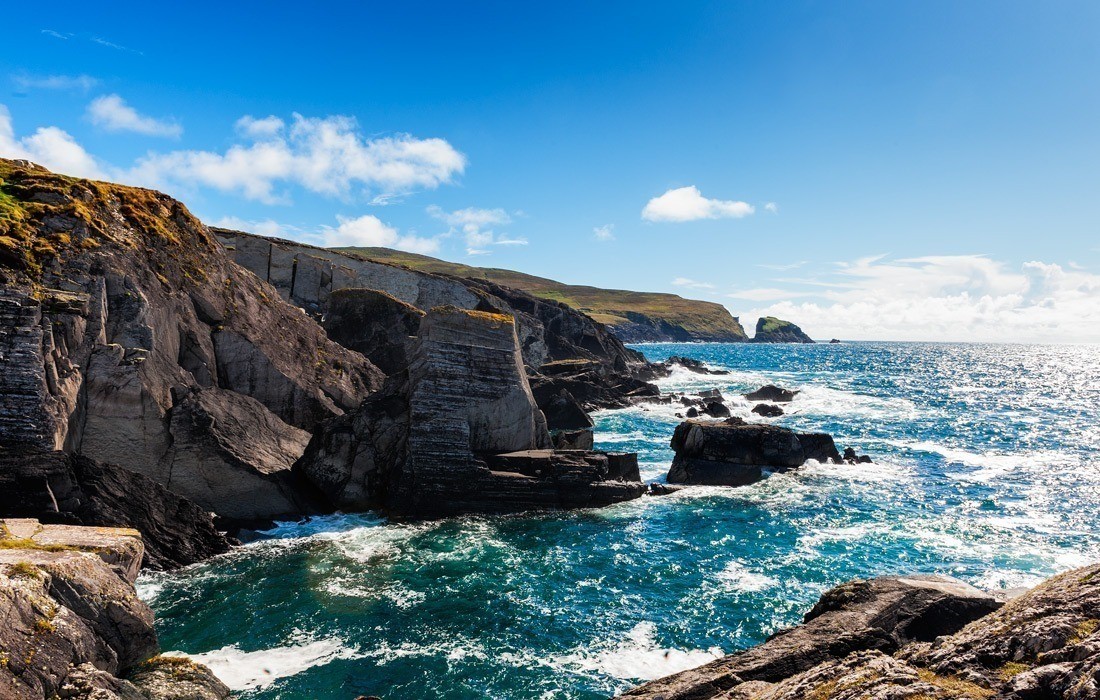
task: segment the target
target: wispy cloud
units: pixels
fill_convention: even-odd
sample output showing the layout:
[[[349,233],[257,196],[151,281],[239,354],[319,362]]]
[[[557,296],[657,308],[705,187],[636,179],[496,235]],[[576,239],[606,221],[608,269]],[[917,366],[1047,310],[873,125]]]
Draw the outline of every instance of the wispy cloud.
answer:
[[[145,55],[141,51],[125,46],[119,44],[99,36],[86,34],[76,34],[69,32],[63,32],[48,28],[40,30],[42,34],[53,38],[62,40],[77,39],[85,40],[104,47],[136,54],[141,55]]]
[[[603,242],[610,241],[615,239],[614,232],[614,224],[605,224],[605,225],[594,227],[593,231],[595,239]]]
[[[502,208],[489,209],[472,207],[448,212],[435,205],[427,207],[427,214],[448,224],[450,228],[445,236],[460,232],[464,237],[467,248],[467,255],[485,255],[491,253],[487,246],[496,245],[513,246],[529,244],[526,239],[517,237],[508,237],[496,234],[494,227],[510,225],[514,219]]]
[[[726,295],[731,298],[753,301],[772,301],[788,299],[797,297],[808,296],[806,292],[795,292],[787,289],[773,288],[752,288],[734,292]]]
[[[225,216],[213,222],[212,226],[233,230],[247,232],[269,237],[298,238],[302,237],[302,232],[299,228],[281,223],[272,219],[248,220],[234,216]]]
[[[41,89],[50,90],[73,90],[86,92],[99,84],[98,79],[87,75],[39,75],[17,74],[12,76],[13,83],[21,90]]]
[[[715,285],[710,283],[698,281],[688,278],[682,277],[678,277],[672,280],[672,285],[702,290],[710,290],[715,289]]]
[[[769,212],[774,214],[778,213],[779,209],[777,203],[773,202],[768,202],[764,205],[764,209]]]
[[[763,263],[757,264],[757,267],[779,271],[787,271],[799,268],[807,264],[808,261],[803,260],[791,263],[775,264]]]
[[[693,186],[667,190],[664,194],[649,200],[642,212],[642,219],[655,222],[685,222],[706,219],[731,218],[740,218],[754,213],[754,207],[746,202],[727,200],[709,199],[703,196],[698,188]]]
[[[90,103],[87,110],[87,116],[93,124],[105,130],[115,132],[128,132],[151,136],[177,138],[182,135],[183,129],[179,124],[169,121],[161,120],[141,114],[130,106],[117,94],[100,96]]]
[[[63,40],[67,40],[73,37],[73,34],[60,32],[52,29],[42,29],[41,33],[50,37]]]

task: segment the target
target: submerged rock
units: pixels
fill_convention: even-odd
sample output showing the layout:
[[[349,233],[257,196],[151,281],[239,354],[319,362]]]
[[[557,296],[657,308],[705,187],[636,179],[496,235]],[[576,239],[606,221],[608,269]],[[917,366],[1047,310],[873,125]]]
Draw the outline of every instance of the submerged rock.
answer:
[[[737,417],[720,422],[687,419],[676,428],[670,445],[677,454],[667,475],[668,483],[679,483],[713,485],[745,485],[762,479],[762,468],[787,469],[800,466],[808,460],[840,462],[840,457],[830,435],[818,433],[798,433],[789,429],[767,424],[749,424]]]
[[[85,457],[41,450],[0,448],[0,512],[12,517],[35,518],[43,522],[106,527],[128,527],[140,531],[144,542],[144,559],[141,566],[153,569],[169,569],[193,563],[228,550],[231,543],[215,527],[211,514],[187,499],[173,493],[146,477],[114,465],[100,463]]]
[[[760,403],[754,406],[751,412],[764,417],[778,417],[784,415],[785,413],[781,407],[771,404]]]
[[[152,611],[136,595],[133,585],[144,553],[141,538],[135,530],[111,528],[44,525],[35,520],[8,519],[0,521],[0,608],[5,611],[0,633],[0,697],[13,700],[39,700],[56,697],[104,700],[151,700],[173,698],[198,698],[202,700],[226,700],[230,691],[204,667],[188,662],[193,672],[185,682],[177,675],[163,675],[155,686],[140,681],[141,668],[156,663],[157,642]],[[133,672],[135,683],[125,679]]]
[[[431,517],[472,512],[504,512],[531,509],[602,505],[640,496],[644,489],[637,476],[636,458],[633,469],[621,467],[624,458],[602,453],[551,450],[552,436],[530,390],[512,317],[442,306],[429,312],[422,321],[408,372],[392,379],[354,413],[328,422],[316,433],[295,469],[327,495],[335,507],[350,509],[382,507],[397,515]],[[555,418],[560,425],[586,422],[587,417],[569,402]],[[548,396],[561,398],[563,394],[547,389]]]
[[[815,342],[796,325],[788,321],[772,317],[760,317],[757,323],[755,335],[750,342],[757,343],[798,343],[811,344]]]
[[[744,394],[745,398],[751,401],[767,401],[783,403],[791,402],[800,391],[792,390],[768,384],[750,393]]]

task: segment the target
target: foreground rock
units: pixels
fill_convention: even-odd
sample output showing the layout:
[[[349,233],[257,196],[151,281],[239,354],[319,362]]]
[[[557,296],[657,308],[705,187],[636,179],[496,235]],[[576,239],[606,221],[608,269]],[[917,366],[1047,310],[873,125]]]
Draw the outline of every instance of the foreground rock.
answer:
[[[811,344],[815,342],[796,325],[788,321],[772,317],[762,317],[758,319],[754,337],[749,341],[755,343],[796,343]]]
[[[852,582],[827,592],[799,626],[780,632],[762,644],[711,663],[642,685],[620,697],[671,700],[745,699],[776,700],[834,700],[863,698],[948,700],[996,698],[1004,700],[1093,700],[1100,695],[1100,564],[1061,574],[1005,604],[960,582],[941,577],[886,578]]]
[[[363,357],[330,340],[315,322],[279,297],[273,288],[233,263],[218,240],[180,203],[158,192],[56,175],[26,162],[0,160],[0,396],[0,436],[5,442],[80,454],[138,472],[222,515],[240,519],[263,518],[303,512],[288,475],[317,423],[355,407],[382,382],[383,374]]]
[[[143,567],[154,569],[170,569],[193,563],[228,550],[231,543],[215,527],[211,514],[190,501],[171,492],[148,478],[114,465],[103,464],[85,457],[41,450],[0,448],[0,512],[12,517],[35,518],[45,523],[133,528],[141,533],[144,543]]]
[[[584,409],[588,410],[624,408],[645,401],[661,397],[659,388],[633,373],[619,371],[603,363],[591,360],[578,359],[556,361],[545,364],[535,373],[530,375],[530,383],[537,395],[552,395],[565,391],[575,398]]]
[[[158,647],[151,609],[137,598],[133,585],[144,553],[141,538],[135,530],[44,525],[34,520],[0,520],[0,607],[4,612],[0,633],[0,697],[13,700],[43,700],[61,697],[89,700],[164,700],[169,698],[228,699],[230,690],[203,667],[188,661],[156,657]],[[165,668],[179,669],[176,673],[164,673]]]
[[[636,471],[623,466],[623,457],[601,453],[550,450],[552,441],[543,412],[538,409],[527,379],[512,317],[442,306],[429,312],[421,322],[408,371],[387,381],[386,386],[351,414],[329,421],[316,433],[295,470],[319,488],[335,507],[346,509],[383,508],[396,515],[432,517],[472,512],[506,512],[538,508],[564,508],[602,505],[637,497],[645,491]],[[568,406],[556,420],[581,420]]]
[[[808,460],[841,462],[841,457],[831,436],[823,433],[798,433],[789,429],[768,424],[750,424],[735,416],[721,422],[688,419],[676,428],[671,443],[676,455],[667,476],[667,482],[704,485],[743,485],[753,483],[763,478],[762,468],[781,470],[800,466]]]

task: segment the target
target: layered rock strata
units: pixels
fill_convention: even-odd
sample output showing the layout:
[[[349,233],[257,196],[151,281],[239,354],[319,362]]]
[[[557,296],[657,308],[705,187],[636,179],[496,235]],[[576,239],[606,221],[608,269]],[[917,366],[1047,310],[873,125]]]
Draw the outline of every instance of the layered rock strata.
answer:
[[[135,530],[48,525],[32,520],[9,519],[0,521],[0,606],[4,611],[4,625],[0,627],[0,697],[13,700],[44,700],[57,697],[90,700],[165,700],[169,698],[197,698],[203,700],[226,700],[230,690],[204,667],[185,659],[157,657],[158,646],[152,611],[135,595],[134,584],[143,556],[142,538]]]
[[[25,162],[0,160],[0,439],[8,443],[78,453],[136,471],[222,515],[244,519],[303,512],[289,473],[315,424],[357,406],[381,382],[384,375],[365,358],[328,339],[322,329],[268,286],[230,261],[219,241],[178,202],[158,192],[55,175]]]
[[[858,698],[954,700],[996,698],[1002,700],[1089,700],[1100,697],[1100,563],[1058,575],[1003,605],[991,596],[950,578],[922,576],[851,581],[826,593],[800,625],[778,633],[760,645],[696,668],[642,685],[618,697],[657,700],[805,700],[854,700]]]
[[[471,512],[504,512],[538,508],[560,508],[602,505],[639,496],[644,490],[634,471],[624,470],[621,458],[599,453],[551,451],[552,440],[543,413],[538,409],[527,380],[512,317],[443,306],[429,312],[421,322],[408,372],[390,378],[385,387],[351,414],[329,421],[315,435],[295,469],[325,493],[336,507],[348,509],[383,507],[397,515],[429,517]],[[534,465],[516,469],[518,463]]]

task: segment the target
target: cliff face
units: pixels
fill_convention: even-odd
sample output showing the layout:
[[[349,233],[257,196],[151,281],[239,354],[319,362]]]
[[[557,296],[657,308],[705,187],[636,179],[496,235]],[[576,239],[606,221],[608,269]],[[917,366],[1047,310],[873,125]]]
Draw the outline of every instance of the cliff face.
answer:
[[[738,319],[720,304],[683,298],[672,294],[616,290],[580,285],[568,285],[549,279],[503,269],[475,267],[385,248],[343,248],[342,251],[356,254],[371,260],[396,264],[417,270],[475,280],[482,280],[525,292],[534,296],[555,302],[561,302],[590,316],[606,326],[623,342],[745,342],[747,337]]]
[[[0,159],[0,438],[5,442],[79,453],[139,472],[210,509],[234,518],[260,518],[305,510],[288,471],[317,423],[352,408],[381,383],[382,375],[368,360],[328,339],[322,329],[268,286],[232,263],[215,237],[177,201],[153,191],[64,177],[26,163]]]
[[[811,344],[815,342],[796,325],[788,321],[772,317],[762,317],[758,319],[755,336],[750,341],[756,343],[800,343]]]
[[[329,421],[318,430],[295,469],[327,495],[336,507],[347,509],[382,507],[397,515],[430,517],[473,512],[505,512],[536,508],[558,508],[602,505],[639,496],[645,488],[638,478],[636,459],[632,471],[625,456],[583,452],[554,453],[544,414],[539,411],[529,387],[513,319],[505,315],[446,307],[431,310],[420,324],[407,372],[391,377],[384,388],[353,413]]]
[[[953,578],[916,576],[853,581],[826,592],[800,625],[777,633],[762,644],[705,665],[648,683],[620,696],[656,700],[805,700],[854,700],[858,698],[954,700],[996,698],[1003,700],[1089,700],[1100,697],[1100,564],[1061,574],[1005,604]]]
[[[221,229],[213,229],[234,260],[274,286],[282,298],[299,306],[318,319],[325,316],[341,298],[336,292],[350,288],[362,288],[381,291],[399,301],[424,311],[447,305],[465,309],[509,314],[514,317],[525,364],[536,369],[548,361],[569,358],[594,359],[625,370],[628,365],[644,362],[639,354],[627,349],[602,326],[566,305],[540,299],[524,292],[480,280],[469,280],[447,275],[430,273],[370,260],[354,255],[298,243]]]
[[[34,520],[0,519],[0,607],[4,612],[0,635],[0,697],[12,700],[41,700],[58,697],[91,700],[166,700],[170,698],[225,700],[230,692],[207,668],[183,659],[156,657],[158,646],[152,611],[138,599],[133,586],[143,554],[142,538],[135,530],[44,525]]]

